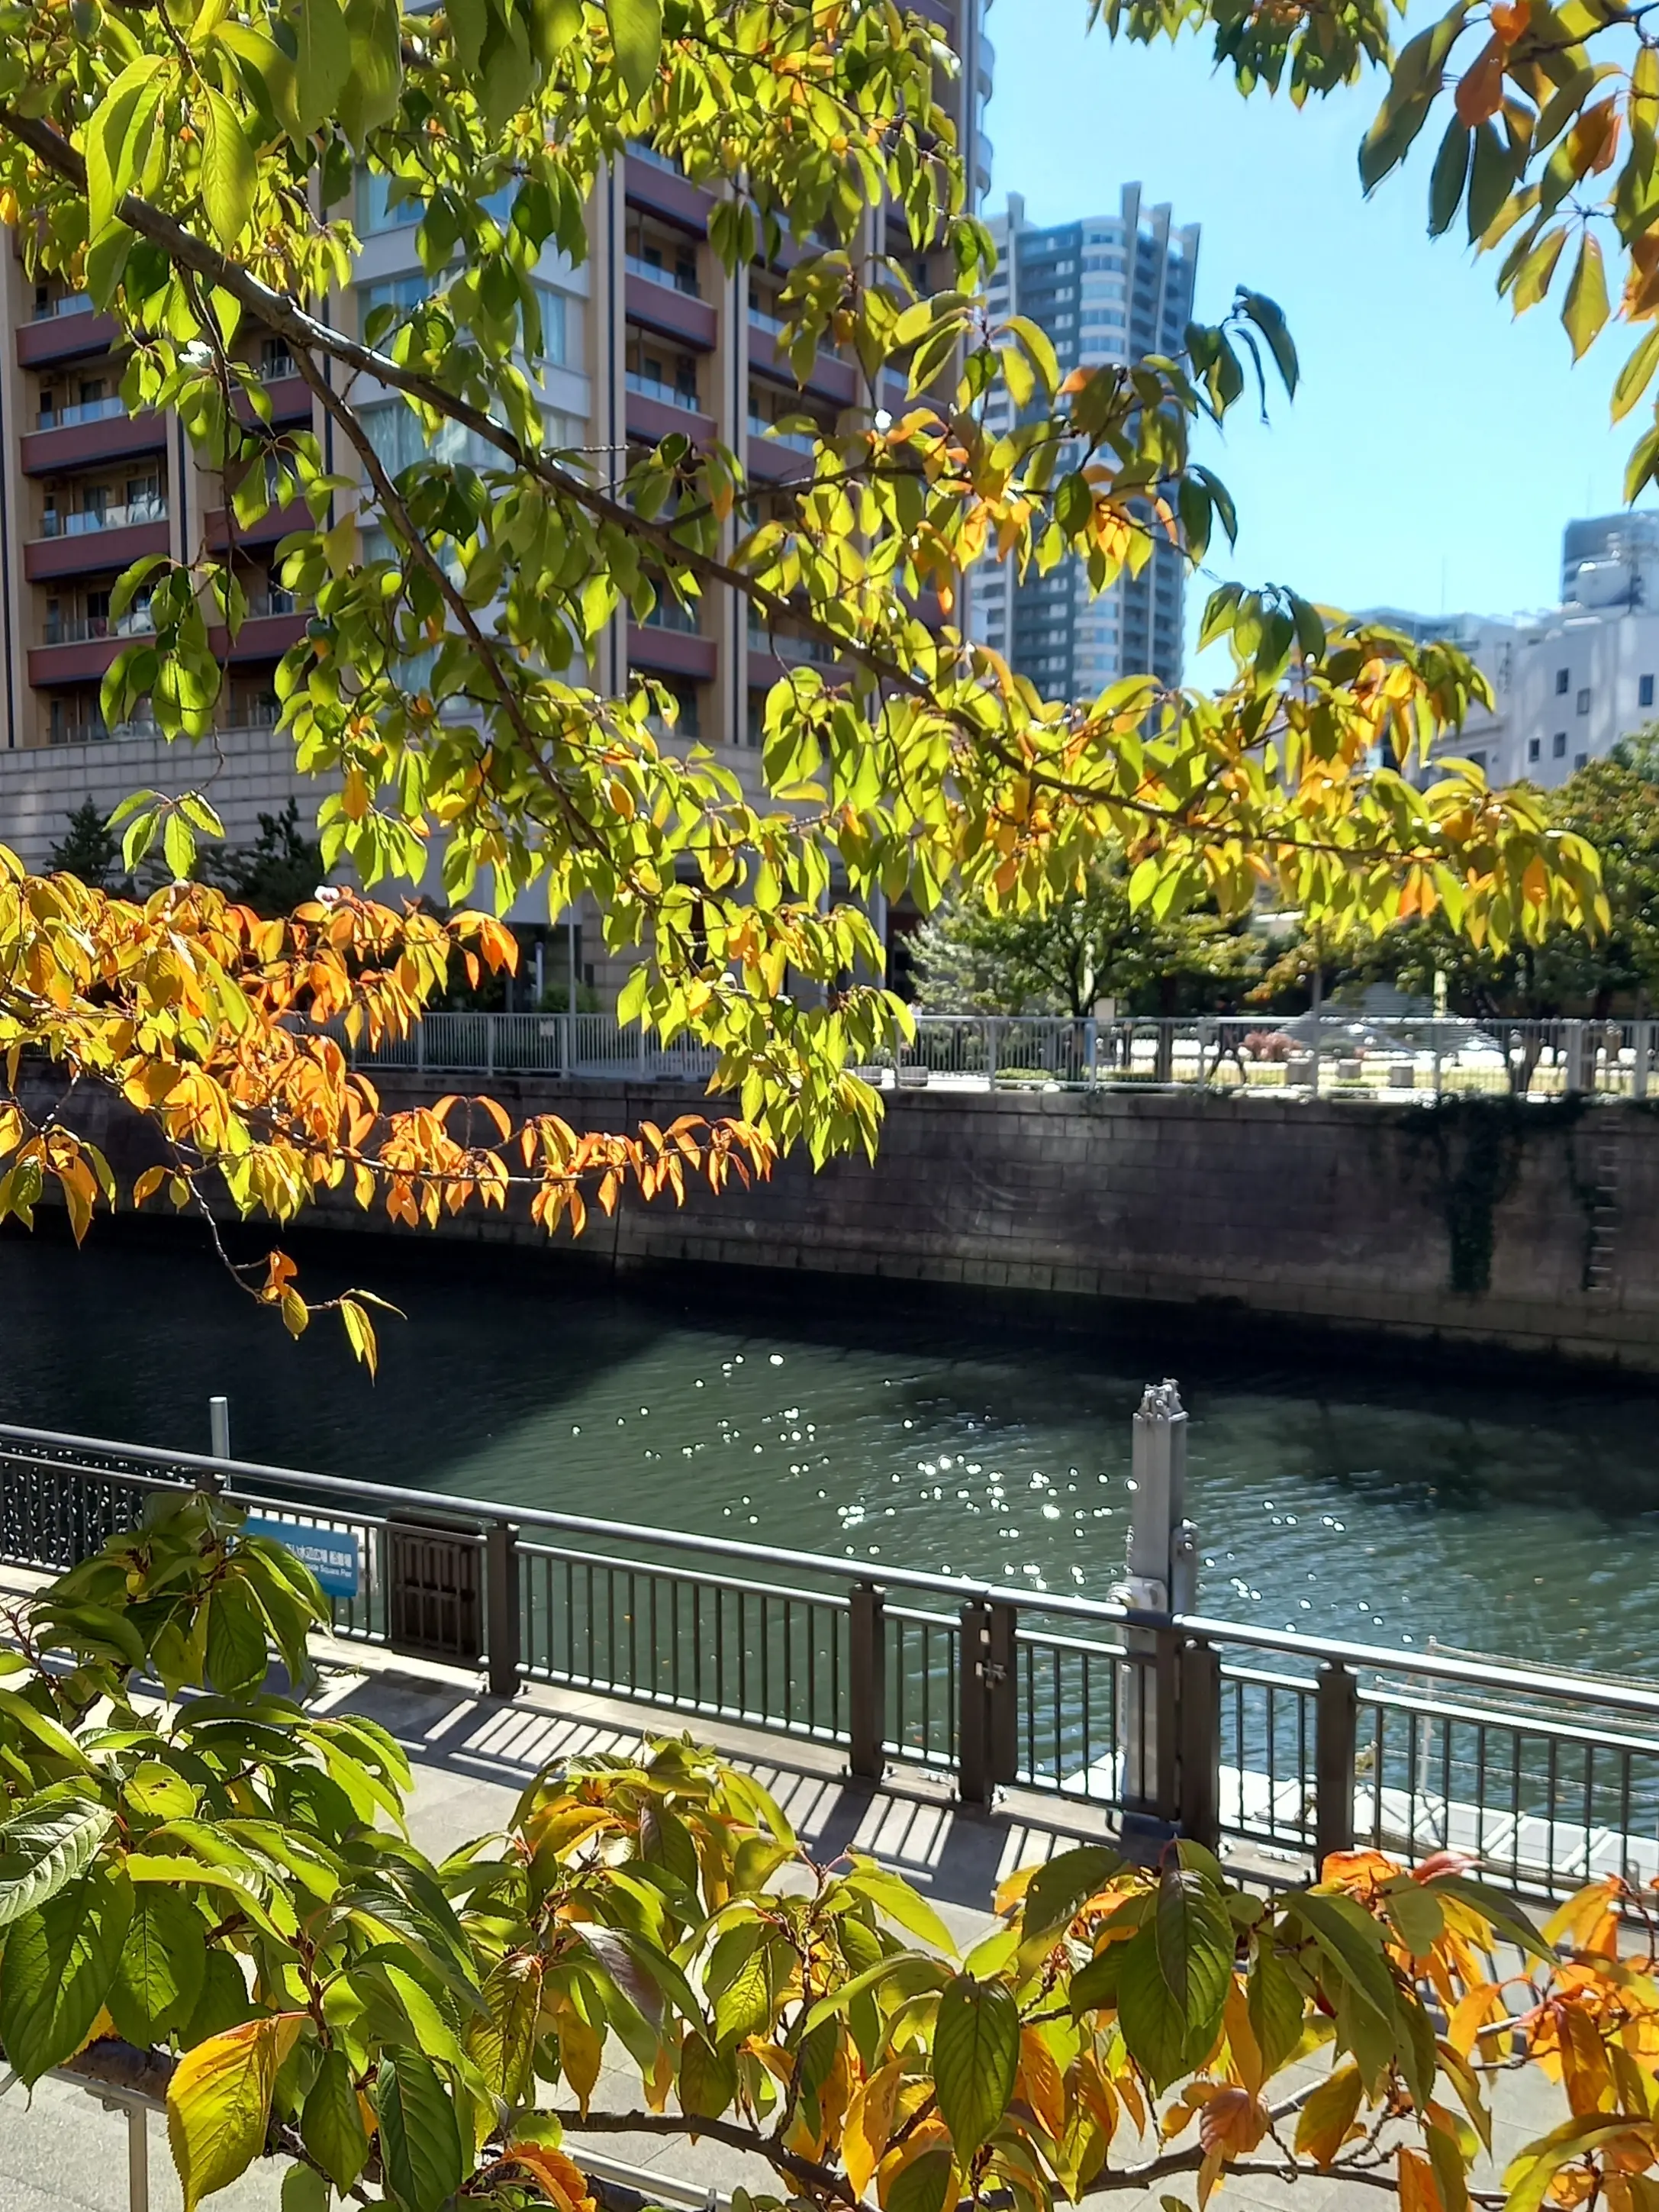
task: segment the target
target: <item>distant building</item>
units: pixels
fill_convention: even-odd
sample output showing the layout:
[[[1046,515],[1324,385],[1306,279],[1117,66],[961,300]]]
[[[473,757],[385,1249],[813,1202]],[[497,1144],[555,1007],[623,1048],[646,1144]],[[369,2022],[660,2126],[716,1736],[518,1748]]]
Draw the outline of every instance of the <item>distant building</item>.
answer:
[[[1494,784],[1527,780],[1550,788],[1659,717],[1659,510],[1572,521],[1563,532],[1562,605],[1534,617],[1506,619],[1460,615],[1436,618],[1381,608],[1370,612],[1419,640],[1442,636],[1465,647],[1492,683],[1494,707],[1474,712],[1459,737],[1439,748],[1474,760]]]
[[[1006,213],[989,221],[1000,262],[988,292],[992,316],[1025,315],[1048,334],[1061,368],[1131,363],[1154,353],[1179,356],[1192,311],[1200,228],[1174,226],[1168,205],[1144,209],[1138,184],[1122,189],[1120,212],[1045,228],[1027,223],[1022,197],[1010,193]],[[1048,697],[1090,698],[1122,673],[1149,672],[1175,686],[1182,676],[1184,562],[1179,548],[1161,541],[1138,580],[1122,579],[1099,599],[1091,599],[1081,561],[1069,556],[1043,577],[1033,572],[1022,582],[1006,563],[974,591],[972,624],[975,635],[1000,652]],[[1006,392],[998,393],[987,410],[992,428],[1006,429],[1012,420]]]

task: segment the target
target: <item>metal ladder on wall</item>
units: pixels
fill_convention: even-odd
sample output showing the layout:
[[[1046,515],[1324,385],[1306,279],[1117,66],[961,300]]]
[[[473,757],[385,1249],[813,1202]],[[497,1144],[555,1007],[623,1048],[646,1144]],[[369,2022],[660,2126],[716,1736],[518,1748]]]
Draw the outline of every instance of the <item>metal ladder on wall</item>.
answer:
[[[1595,1141],[1595,1179],[1590,1219],[1590,1237],[1585,1271],[1585,1289],[1592,1294],[1610,1294],[1614,1288],[1615,1237],[1618,1218],[1618,1167],[1616,1149],[1610,1137],[1600,1135]]]

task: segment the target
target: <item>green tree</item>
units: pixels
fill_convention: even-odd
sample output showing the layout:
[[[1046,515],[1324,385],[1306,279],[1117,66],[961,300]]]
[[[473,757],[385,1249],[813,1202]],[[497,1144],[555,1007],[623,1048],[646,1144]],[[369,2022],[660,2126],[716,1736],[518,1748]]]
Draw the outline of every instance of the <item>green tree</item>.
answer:
[[[1235,526],[1226,489],[1191,456],[1192,430],[1299,373],[1279,310],[1245,286],[1218,325],[1190,328],[1184,357],[1062,375],[1041,331],[987,311],[988,232],[969,213],[934,26],[885,7],[751,0],[471,0],[441,11],[369,0],[170,0],[165,8],[40,0],[0,10],[0,206],[32,278],[83,288],[116,321],[130,407],[173,410],[243,531],[282,507],[281,577],[307,617],[276,686],[297,759],[334,785],[319,810],[324,859],[365,885],[437,866],[446,899],[597,903],[612,952],[633,962],[623,1018],[710,1044],[739,1113],[695,1139],[698,1168],[875,1144],[880,1097],[853,1073],[907,1017],[883,983],[868,903],[944,892],[1041,908],[1063,895],[1104,840],[1125,848],[1134,908],[1243,915],[1261,888],[1340,927],[1390,915],[1428,884],[1459,925],[1527,941],[1598,909],[1594,854],[1519,795],[1455,772],[1420,793],[1401,770],[1486,689],[1462,655],[1326,612],[1291,591],[1226,586],[1209,603],[1204,635],[1229,641],[1234,673],[1213,696],[1133,677],[1091,703],[1045,698],[956,626],[977,564],[1080,556],[1094,590],[1145,568],[1155,533],[1174,529],[1194,562]],[[352,895],[254,940],[207,895],[175,892],[218,824],[209,790],[134,794],[122,815],[126,865],[160,850],[168,880],[138,921],[0,867],[0,1066],[14,1043],[144,1106],[186,1202],[201,1176],[284,1221],[323,1183],[410,1220],[527,1185],[542,1221],[580,1223],[588,1194],[676,1188],[686,1156],[644,1133],[516,1128],[499,1149],[440,1142],[430,1125],[389,1124],[298,1017],[317,1011],[398,1033],[443,988],[451,957],[510,960],[510,944],[459,919],[404,957],[400,919]],[[599,179],[637,143],[711,188],[710,247],[730,271],[789,247],[780,343],[799,375],[828,344],[904,383],[904,405],[844,420],[783,485],[750,483],[739,456],[672,435],[595,467],[563,448],[537,398],[545,347],[533,270],[550,247],[581,260]],[[707,750],[661,738],[673,702],[649,682],[596,686],[594,649],[613,624],[718,590],[824,651],[770,691],[755,797]],[[143,592],[155,629],[122,649],[103,684],[112,725],[146,701],[167,739],[206,739],[246,607],[233,562],[206,543],[137,563],[111,592],[115,618]],[[1209,21],[1243,89],[1289,77],[1297,100],[1391,63],[1384,0],[1322,0],[1243,17],[1197,0],[1111,1],[1100,20],[1142,40]],[[0,1102],[0,1212],[27,1212],[47,1176],[93,1205],[112,1189],[106,1164],[15,1101]],[[408,213],[428,282],[420,301],[354,319],[356,179]],[[1401,60],[1372,172],[1402,149],[1441,83],[1441,61],[1414,44]],[[282,344],[329,425],[328,441],[273,421],[257,362],[264,339]],[[422,457],[393,473],[365,416],[366,393],[413,414]],[[1474,161],[1475,203],[1492,207],[1537,152],[1518,143]],[[188,1005],[156,986],[154,943],[196,947]],[[903,227],[902,252],[869,252],[878,205]],[[307,1310],[285,1273],[261,1287],[297,1324]],[[1541,31],[1546,72],[1579,27]],[[996,393],[1012,400],[1013,430],[989,427]]]
[[[1024,2211],[1183,2183],[1203,2202],[1229,2176],[1368,2180],[1425,2212],[1461,2205],[1491,2124],[1488,2081],[1522,2066],[1551,2124],[1566,2051],[1569,2118],[1513,2151],[1510,2203],[1631,2201],[1659,2185],[1651,2068],[1659,2022],[1652,1922],[1616,1876],[1590,1886],[1543,1928],[1444,1853],[1409,1871],[1371,1850],[1332,1856],[1312,1887],[1245,1891],[1190,1842],[1143,1869],[1092,1843],[1011,1875],[994,1900],[1001,1925],[964,1959],[929,1901],[896,1873],[856,1852],[815,1863],[761,1784],[681,1738],[556,1765],[527,1787],[506,1832],[471,1839],[436,1865],[403,1832],[410,1769],[397,1741],[368,1719],[307,1707],[307,1633],[326,1613],[310,1572],[215,1498],[157,1493],[137,1527],[8,1611],[0,1680],[0,2056],[27,2086],[60,2068],[88,2082],[162,2097],[186,2212],[270,2156],[285,2166],[284,2212],[326,2212],[331,2204],[586,2212],[605,2187],[582,2173],[580,2138],[627,2132],[740,2148],[775,2179],[753,2212],[931,2212],[1007,2202]],[[267,1686],[273,1655],[292,1686]]]
[[[313,898],[326,875],[319,840],[301,827],[297,800],[291,796],[279,814],[258,813],[257,837],[249,845],[203,849],[201,874],[240,903],[246,904],[264,918],[274,919]]]
[[[1046,908],[992,907],[985,899],[948,900],[913,939],[917,1003],[926,1012],[1089,1015],[1101,999],[1115,999],[1128,1012],[1167,1015],[1232,1006],[1260,968],[1260,945],[1244,926],[1202,913],[1159,919],[1132,902],[1121,854],[1109,848],[1088,864],[1082,889],[1073,888]]]
[[[130,888],[130,880],[123,866],[120,842],[107,826],[105,811],[89,797],[68,814],[66,834],[52,847],[48,865],[55,872],[68,872],[94,889],[112,893]]]

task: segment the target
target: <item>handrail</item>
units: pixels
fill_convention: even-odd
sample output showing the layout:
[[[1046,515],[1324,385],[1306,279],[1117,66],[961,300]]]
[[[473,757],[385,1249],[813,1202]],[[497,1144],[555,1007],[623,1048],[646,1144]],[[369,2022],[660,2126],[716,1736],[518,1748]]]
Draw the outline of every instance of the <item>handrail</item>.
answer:
[[[1018,1613],[1173,1632],[1188,1639],[1304,1657],[1362,1672],[1435,1680],[1583,1705],[1659,1721],[1659,1682],[1650,1690],[1540,1669],[1522,1669],[1429,1652],[1310,1638],[1194,1612],[1166,1617],[1103,1600],[883,1564],[879,1571],[825,1555],[544,1509],[185,1451],[176,1451],[0,1423],[0,1455],[8,1443],[107,1455],[157,1470],[209,1474],[234,1486],[276,1484],[332,1498],[396,1507],[663,1549],[698,1557],[734,1559],[821,1576],[836,1583],[921,1591],[969,1602],[1014,1607]],[[649,1567],[651,1561],[608,1562],[593,1553],[593,1563]],[[1285,1686],[1311,1691],[1312,1680]]]

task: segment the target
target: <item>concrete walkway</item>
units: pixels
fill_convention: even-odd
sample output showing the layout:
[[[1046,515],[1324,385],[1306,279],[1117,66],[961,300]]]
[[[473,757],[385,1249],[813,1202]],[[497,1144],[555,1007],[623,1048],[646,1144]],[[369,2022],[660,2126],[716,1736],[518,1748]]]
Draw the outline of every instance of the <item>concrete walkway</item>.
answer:
[[[522,1787],[545,1765],[586,1753],[630,1749],[643,1736],[690,1731],[751,1771],[769,1789],[812,1856],[827,1859],[851,1847],[874,1854],[925,1891],[963,1946],[991,1927],[990,1901],[997,1882],[1015,1869],[1109,1832],[1097,1811],[1018,1795],[989,1814],[958,1807],[945,1778],[897,1768],[879,1788],[848,1779],[839,1748],[792,1742],[708,1722],[533,1686],[509,1705],[480,1695],[475,1676],[409,1662],[356,1644],[325,1647],[321,1707],[376,1718],[404,1745],[416,1772],[410,1823],[415,1840],[433,1856],[507,1823]],[[57,2081],[42,2083],[29,2100],[15,2087],[0,2104],[0,2212],[130,2212],[125,2116],[104,2113],[88,2093]],[[577,2154],[659,2178],[669,2203],[702,2204],[709,2190],[777,2192],[769,2167],[719,2144],[631,2132],[572,2138]],[[1255,2174],[1228,2182],[1224,2203],[1260,2212],[1376,2212],[1389,2198],[1377,2189],[1307,2177],[1291,2183]],[[1500,2100],[1495,2166],[1553,2123],[1549,2106],[1511,2095]],[[159,2117],[149,2121],[149,2212],[182,2212]],[[281,2173],[262,2166],[212,2202],[226,2212],[275,2212]],[[638,2109],[637,2076],[607,2065],[593,2101],[617,2112]],[[1190,2176],[1149,2192],[1126,2191],[1109,2200],[1128,2212],[1153,2212],[1173,2187],[1188,2205],[1195,2201]],[[1238,1875],[1268,1882],[1298,1879],[1299,1866],[1252,1856]]]

